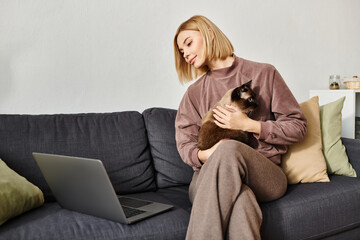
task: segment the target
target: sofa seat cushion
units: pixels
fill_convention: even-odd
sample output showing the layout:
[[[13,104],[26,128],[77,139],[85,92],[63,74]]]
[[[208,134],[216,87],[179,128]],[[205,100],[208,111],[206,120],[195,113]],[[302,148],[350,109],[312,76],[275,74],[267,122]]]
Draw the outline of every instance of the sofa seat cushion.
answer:
[[[52,194],[32,156],[32,152],[38,152],[101,159],[117,194],[123,194],[134,192],[154,191],[156,188],[151,155],[146,134],[145,124],[142,116],[139,112],[129,111],[130,112],[108,113],[70,114],[40,115],[0,115],[0,139],[6,139],[0,142],[0,156],[8,166],[37,186],[43,191],[46,201],[53,200]]]
[[[5,223],[0,229],[0,238],[9,240],[16,239],[42,239],[46,240],[51,239],[65,240],[72,239],[105,239],[109,240],[114,239],[134,240],[145,239],[179,239],[183,240],[185,237],[189,219],[189,213],[183,209],[176,207],[171,210],[130,225],[122,224],[104,219],[68,210],[60,207],[57,202],[47,203],[37,209],[26,213]],[[134,194],[130,196],[135,196],[140,198],[171,204],[167,199],[158,194],[151,192]]]
[[[263,212],[263,222],[261,231],[262,235],[262,239],[318,239],[342,232],[343,231],[355,228],[360,227],[360,179],[335,175],[329,175],[331,182],[321,183],[303,183],[289,186],[285,196],[275,201],[260,204]]]
[[[182,186],[173,187],[158,189],[157,193],[161,195],[171,202],[171,204],[183,209],[190,213],[191,213],[192,205],[189,199],[188,191],[189,187],[189,185],[186,185]]]

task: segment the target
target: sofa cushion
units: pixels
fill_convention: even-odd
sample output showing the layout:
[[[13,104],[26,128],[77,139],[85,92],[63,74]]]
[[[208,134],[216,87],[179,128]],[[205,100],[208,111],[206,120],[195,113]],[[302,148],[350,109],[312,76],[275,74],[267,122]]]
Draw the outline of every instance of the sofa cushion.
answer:
[[[48,203],[37,209],[26,213],[5,223],[0,229],[0,238],[10,240],[25,239],[35,239],[40,240],[57,239],[61,240],[74,239],[116,239],[120,240],[163,239],[168,239],[181,240],[185,239],[190,214],[183,209],[176,207],[168,211],[152,217],[130,225],[122,224],[108,220],[76,212],[61,208],[56,202]],[[134,194],[130,196],[135,196],[140,198],[171,204],[170,202],[160,195],[153,192]]]
[[[19,175],[11,169],[0,159],[0,226],[9,219],[21,214],[27,211],[40,206],[44,203],[44,199],[43,194],[40,189],[32,184],[23,177]]]
[[[333,235],[320,239],[322,240],[359,240],[360,232],[360,227],[354,228],[353,229],[350,225],[349,228],[349,230],[339,233],[337,233]]]
[[[120,113],[84,114],[31,115],[0,115],[0,139],[6,139],[6,141],[0,141],[0,155],[8,166],[37,186],[43,191],[46,201],[53,199],[51,192],[32,156],[32,152],[39,152],[93,158],[102,160],[116,192],[120,194],[147,191],[156,189],[151,156],[146,135],[145,125],[141,114],[137,112],[122,112]]]
[[[321,124],[322,134],[323,150],[327,165],[327,172],[330,174],[335,174],[353,177],[356,177],[356,173],[351,164],[349,163],[345,148],[341,140],[341,134],[342,118],[341,113],[345,99],[345,96],[335,101],[321,106],[320,111]]]
[[[356,139],[342,138],[342,141],[346,149],[346,153],[348,157],[350,163],[354,169],[357,173],[360,173],[360,139]]]
[[[290,145],[288,151],[282,157],[281,165],[287,177],[289,184],[295,184],[301,182],[303,183],[308,182],[328,182],[330,181],[327,174],[327,168],[322,149],[322,144],[320,122],[320,112],[319,108],[318,97],[316,96],[300,104],[300,106],[307,120],[307,131],[303,140],[298,143]]]
[[[182,208],[190,213],[191,213],[192,205],[189,199],[188,191],[189,187],[189,185],[184,185],[182,186],[172,187],[166,188],[162,188],[158,189],[156,193],[159,194],[164,197],[171,202],[171,204],[176,206]]]
[[[262,239],[319,239],[353,228],[360,227],[360,190],[359,186],[360,182],[360,178],[355,178],[336,175],[330,175],[330,182],[322,183],[305,183],[294,185],[290,185],[285,196],[275,201],[260,204],[263,212],[263,222],[261,231],[262,235]]]
[[[145,122],[152,155],[154,162],[154,166],[156,173],[157,186],[160,188],[189,184],[192,178],[193,172],[192,168],[183,162],[176,148],[175,133],[175,119],[177,111],[172,109],[158,108],[151,108],[144,111],[143,114]]]

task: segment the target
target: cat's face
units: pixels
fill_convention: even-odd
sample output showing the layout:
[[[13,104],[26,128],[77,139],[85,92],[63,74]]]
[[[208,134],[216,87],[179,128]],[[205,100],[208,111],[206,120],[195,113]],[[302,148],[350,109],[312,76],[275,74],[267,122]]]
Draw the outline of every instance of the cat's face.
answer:
[[[256,99],[256,95],[251,88],[251,82],[253,81],[249,81],[249,82],[242,85],[241,86],[234,89],[231,96],[231,101],[241,110],[246,113],[253,112],[258,105],[258,101]]]

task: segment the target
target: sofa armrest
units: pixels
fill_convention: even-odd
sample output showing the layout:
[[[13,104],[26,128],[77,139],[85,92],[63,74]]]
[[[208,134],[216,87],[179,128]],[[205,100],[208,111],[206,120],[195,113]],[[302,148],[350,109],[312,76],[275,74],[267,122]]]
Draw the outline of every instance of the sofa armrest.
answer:
[[[349,160],[349,161],[355,170],[359,179],[360,175],[360,139],[354,139],[346,138],[342,138],[342,141],[346,149],[346,152],[348,156]]]

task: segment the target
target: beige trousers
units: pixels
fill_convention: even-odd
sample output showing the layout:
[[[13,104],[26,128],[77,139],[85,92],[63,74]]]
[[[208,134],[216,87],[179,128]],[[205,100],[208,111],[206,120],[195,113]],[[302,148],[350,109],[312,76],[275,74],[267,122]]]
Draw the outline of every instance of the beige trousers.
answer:
[[[201,240],[242,239],[246,240],[257,239],[261,239],[260,232],[260,228],[262,221],[262,213],[260,208],[258,202],[270,201],[279,198],[285,194],[287,186],[287,180],[285,175],[280,167],[250,147],[240,142],[233,140],[224,140],[203,166],[199,172],[194,172],[193,178],[189,188],[189,197],[193,205],[189,224],[186,239],[191,240]]]

